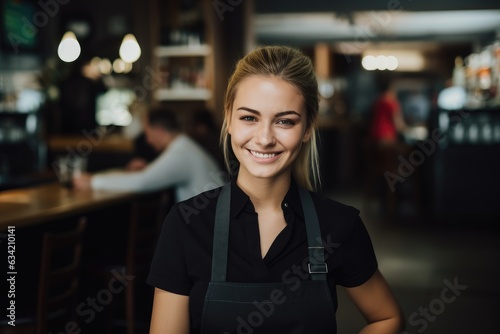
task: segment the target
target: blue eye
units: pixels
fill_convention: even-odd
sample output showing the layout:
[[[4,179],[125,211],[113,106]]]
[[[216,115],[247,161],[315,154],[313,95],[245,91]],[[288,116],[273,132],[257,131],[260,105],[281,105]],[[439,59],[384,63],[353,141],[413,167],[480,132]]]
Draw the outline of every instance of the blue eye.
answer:
[[[243,116],[239,118],[241,119],[239,120],[248,121],[255,121],[255,117],[251,116]]]
[[[284,125],[286,125],[291,126],[296,124],[295,121],[288,119],[280,119],[282,120],[278,120],[277,124]]]

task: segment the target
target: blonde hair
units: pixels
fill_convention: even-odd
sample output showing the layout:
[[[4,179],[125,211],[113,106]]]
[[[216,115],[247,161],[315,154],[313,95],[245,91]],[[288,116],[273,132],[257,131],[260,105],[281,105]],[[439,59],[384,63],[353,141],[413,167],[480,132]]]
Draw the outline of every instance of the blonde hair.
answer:
[[[307,116],[307,127],[311,132],[311,137],[309,141],[303,144],[301,151],[292,167],[292,174],[299,185],[310,190],[315,190],[320,183],[319,176],[319,161],[316,136],[316,121],[318,113],[318,86],[313,66],[310,59],[299,50],[284,46],[267,46],[257,48],[238,61],[235,69],[229,80],[224,99],[224,119],[222,127],[220,140],[224,155],[226,166],[231,174],[235,174],[235,166],[236,158],[232,151],[228,129],[234,101],[239,83],[248,77],[256,75],[277,77],[295,86],[304,98]]]

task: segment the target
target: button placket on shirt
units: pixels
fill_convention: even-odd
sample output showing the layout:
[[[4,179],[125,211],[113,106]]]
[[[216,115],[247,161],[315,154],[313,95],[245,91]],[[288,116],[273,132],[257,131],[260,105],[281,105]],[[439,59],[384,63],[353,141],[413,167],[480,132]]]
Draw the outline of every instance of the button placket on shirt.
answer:
[[[293,211],[290,207],[288,201],[283,201],[281,205],[286,223],[288,223],[284,230],[280,232],[270,249],[264,260],[267,266],[269,266],[280,258],[282,251],[286,248],[286,244],[290,241],[292,231],[291,230],[293,223]]]

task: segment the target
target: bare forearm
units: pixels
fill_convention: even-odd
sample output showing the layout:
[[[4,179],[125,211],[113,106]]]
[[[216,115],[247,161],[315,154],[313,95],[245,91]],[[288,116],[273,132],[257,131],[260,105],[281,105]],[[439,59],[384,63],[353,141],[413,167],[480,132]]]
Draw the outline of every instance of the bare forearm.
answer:
[[[360,334],[380,333],[387,334],[398,334],[404,327],[404,317],[402,312],[387,283],[378,270],[377,270],[369,280],[360,286],[353,288],[347,288],[346,291],[363,315],[366,320],[368,325],[361,330]]]
[[[399,318],[389,318],[391,319],[386,319],[369,324],[362,329],[358,334],[377,334],[381,333],[388,334],[397,334],[401,332],[404,328],[402,320]]]

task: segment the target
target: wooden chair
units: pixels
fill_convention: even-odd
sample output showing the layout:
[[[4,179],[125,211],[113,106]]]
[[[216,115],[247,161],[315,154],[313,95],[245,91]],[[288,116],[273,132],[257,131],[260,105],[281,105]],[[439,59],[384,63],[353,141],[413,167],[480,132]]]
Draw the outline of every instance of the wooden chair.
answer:
[[[43,239],[40,272],[39,285],[36,310],[32,316],[24,317],[16,321],[16,328],[1,327],[0,333],[6,334],[14,333],[47,334],[50,330],[62,328],[71,321],[77,323],[76,310],[76,304],[79,288],[79,276],[82,248],[82,238],[87,224],[86,218],[81,217],[75,229],[67,232],[44,232]],[[54,323],[58,326],[53,327]]]
[[[126,283],[124,294],[125,306],[124,308],[125,320],[128,334],[132,334],[136,333],[137,324],[136,319],[136,295],[138,287],[146,287],[145,280],[150,268],[150,264],[156,247],[156,242],[160,232],[163,221],[170,208],[173,203],[173,193],[170,189],[146,194],[143,195],[132,204],[126,249],[123,251],[124,257],[123,261],[119,263],[106,263],[106,261],[92,264],[87,268],[91,276],[96,277],[100,280],[106,282],[112,279],[112,271],[124,272],[129,277],[135,277]],[[112,332],[113,301],[107,308],[107,333]],[[151,303],[152,304],[153,291],[151,288]]]
[[[78,295],[80,267],[80,263],[82,250],[82,238],[87,224],[86,219],[81,217],[75,230],[58,234],[48,232],[44,234],[42,250],[42,256],[37,307],[37,327],[36,334],[48,333],[48,320],[55,318],[63,318],[65,322],[76,319],[76,299]],[[56,259],[56,255],[68,254],[68,262],[61,264]]]

